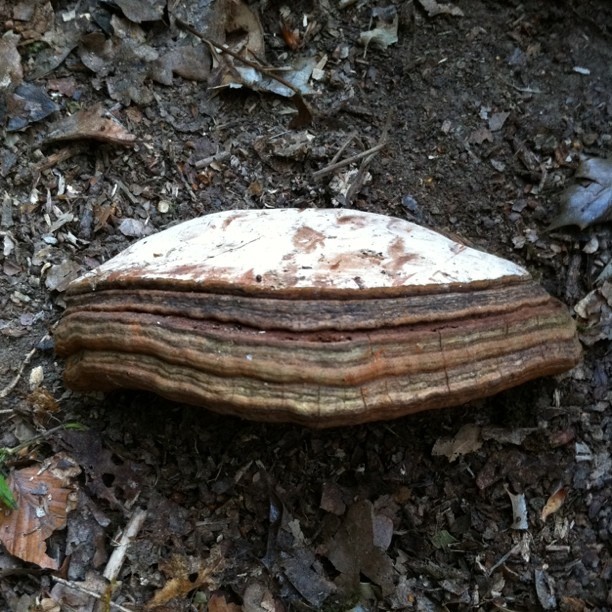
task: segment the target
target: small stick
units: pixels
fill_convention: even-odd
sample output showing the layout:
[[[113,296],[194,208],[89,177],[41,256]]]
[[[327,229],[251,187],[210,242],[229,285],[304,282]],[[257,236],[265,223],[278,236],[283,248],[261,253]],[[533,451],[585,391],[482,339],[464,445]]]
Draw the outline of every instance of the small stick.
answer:
[[[105,568],[103,574],[105,578],[112,582],[116,580],[125,559],[128,547],[133,539],[137,536],[145,521],[147,516],[147,511],[142,509],[136,509],[132,515],[123,532],[117,546],[113,551]]]
[[[297,95],[301,97],[301,93],[299,89],[285,79],[277,75],[269,68],[255,62],[249,60],[225,46],[219,44],[211,39],[206,37],[188,23],[175,16],[175,21],[178,26],[192,34],[207,44],[214,50],[218,49],[220,52],[228,55],[248,66],[277,81],[292,91]]]
[[[181,180],[184,186],[192,201],[193,202],[197,201],[197,197],[194,192],[179,165],[175,160],[175,165],[177,173]]]
[[[519,553],[520,549],[520,545],[517,543],[505,554],[488,570],[486,570],[487,576],[491,576],[497,568],[506,562],[510,556],[514,555]]]
[[[230,157],[231,155],[230,151],[223,151],[199,160],[194,164],[195,168],[200,169],[208,166],[214,162],[219,162],[224,161]]]
[[[352,141],[356,138],[357,134],[354,130],[349,135],[345,142],[339,149],[331,160],[330,164],[334,164],[337,162],[341,155],[346,149]]]
[[[80,592],[90,596],[98,600],[101,600],[103,596],[96,592],[81,585],[77,582],[66,580],[57,576],[52,576],[53,580],[69,588]],[[111,602],[105,602],[111,609],[115,609],[121,612],[134,612],[134,610],[110,601]]]
[[[15,387],[18,383],[25,368],[29,363],[38,349],[34,348],[28,354],[25,358],[13,380],[0,391],[0,399],[6,398],[8,395]]]
[[[136,509],[130,518],[120,538],[107,563],[103,573],[103,577],[108,580],[111,585],[115,583],[125,559],[128,548],[133,539],[137,536],[145,521],[147,516],[147,511],[142,509]],[[97,602],[95,611],[100,611],[105,610],[103,602]]]
[[[81,143],[79,144],[67,146],[52,154],[45,158],[45,159],[34,166],[34,170],[39,173],[56,166],[61,162],[65,161],[88,150],[88,146]]]
[[[383,142],[378,144],[371,148],[358,154],[354,155],[339,162],[337,162],[313,173],[313,178],[316,179],[320,178],[325,175],[331,173],[340,168],[344,167],[369,156],[379,151],[385,147],[386,143]]]
[[[345,198],[345,205],[350,206],[355,195],[363,184],[369,166],[377,153],[371,153],[370,155],[364,158],[357,174],[348,189]],[[389,113],[386,119],[379,142],[380,145],[384,145],[387,143],[387,139],[392,117],[392,113]]]

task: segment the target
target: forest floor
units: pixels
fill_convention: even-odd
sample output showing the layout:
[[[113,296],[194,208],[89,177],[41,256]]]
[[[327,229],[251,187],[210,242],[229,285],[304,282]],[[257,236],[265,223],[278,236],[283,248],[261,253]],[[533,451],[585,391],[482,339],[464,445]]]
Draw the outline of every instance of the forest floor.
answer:
[[[0,442],[3,473],[17,494],[20,510],[6,511],[0,539],[9,551],[0,554],[0,608],[14,610],[379,610],[608,610],[612,608],[612,326],[610,280],[598,278],[612,257],[611,223],[590,223],[547,231],[582,158],[612,158],[612,5],[609,1],[457,0],[455,6],[417,0],[386,7],[298,0],[286,10],[275,0],[243,6],[239,1],[190,2],[0,1],[0,111],[2,136],[0,143],[0,263]],[[143,236],[184,220],[225,209],[287,207],[348,207],[400,217],[462,238],[473,246],[523,264],[546,289],[581,315],[584,361],[567,375],[533,382],[470,405],[366,425],[322,431],[245,421],[170,402],[144,392],[80,395],[65,388],[51,335],[62,314],[66,284]],[[294,129],[295,107],[289,98],[248,87],[210,88],[238,77],[225,67],[209,73],[210,50],[176,23],[177,16],[214,40],[260,37],[268,65],[314,70],[304,97],[313,111]],[[46,509],[46,524],[36,524],[41,496],[24,485],[41,464],[64,470],[62,479],[46,482],[63,493],[63,507]],[[368,163],[329,169],[330,164],[380,145]],[[125,551],[116,545],[128,525],[135,535]],[[380,28],[367,49],[359,42],[361,34]],[[431,454],[440,440],[458,452]],[[523,525],[512,512],[523,503]],[[10,516],[25,520],[18,533]]]

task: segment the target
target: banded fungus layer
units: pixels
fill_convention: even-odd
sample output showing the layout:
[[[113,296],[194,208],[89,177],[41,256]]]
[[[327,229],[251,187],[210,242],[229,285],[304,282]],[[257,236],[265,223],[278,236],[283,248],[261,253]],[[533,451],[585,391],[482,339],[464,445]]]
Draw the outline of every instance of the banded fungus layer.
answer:
[[[339,426],[398,417],[423,410],[451,406],[488,396],[537,377],[560,373],[576,365],[581,353],[574,323],[564,306],[533,281],[527,270],[511,262],[462,245],[430,230],[396,218],[351,210],[277,209],[220,212],[185,222],[140,241],[68,286],[66,311],[55,331],[56,353],[66,359],[65,382],[70,388],[81,391],[127,388],[150,390],[170,399],[254,420],[297,423],[313,427]]]

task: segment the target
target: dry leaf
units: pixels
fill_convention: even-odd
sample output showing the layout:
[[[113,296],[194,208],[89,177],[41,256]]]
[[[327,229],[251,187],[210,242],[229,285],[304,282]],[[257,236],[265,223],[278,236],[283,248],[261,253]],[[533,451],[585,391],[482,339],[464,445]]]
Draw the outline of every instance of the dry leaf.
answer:
[[[78,466],[67,454],[59,453],[46,461],[42,466],[38,465],[14,471],[10,474],[8,482],[18,505],[17,509],[0,513],[0,539],[9,553],[25,561],[34,563],[45,569],[58,569],[59,563],[47,555],[45,541],[54,531],[65,528],[67,513],[74,508],[75,498],[75,487],[72,483],[73,478],[81,471]]]
[[[525,438],[535,432],[540,431],[536,428],[507,428],[491,426],[483,426],[481,433],[482,439],[486,441],[492,439],[503,444],[510,444],[519,445],[523,444]]]
[[[129,133],[121,124],[100,105],[97,105],[91,109],[79,111],[54,123],[51,127],[44,142],[49,143],[61,141],[89,139],[109,143],[127,146],[133,145],[136,139],[134,135]]]
[[[544,569],[534,569],[534,580],[536,593],[541,606],[543,610],[553,610],[557,609],[557,603],[554,586],[554,582]]]
[[[443,14],[448,14],[452,16],[457,16],[461,17],[465,15],[460,8],[450,3],[440,3],[435,0],[419,0],[420,4],[427,12],[429,17],[432,17]]]
[[[228,602],[224,594],[220,593],[213,593],[210,598],[208,602],[207,612],[241,612],[242,608],[240,605],[230,602]]]
[[[526,499],[524,493],[516,494],[512,493],[507,485],[503,487],[510,498],[513,514],[513,518],[512,529],[525,531],[528,530],[528,520]]]
[[[9,118],[7,126],[7,131],[13,131],[22,130],[32,123],[40,121],[52,114],[58,111],[60,107],[49,97],[43,87],[40,87],[31,83],[24,82],[16,88],[14,92],[10,94],[7,99],[8,114]]]
[[[174,555],[162,569],[169,577],[165,585],[157,591],[145,608],[152,609],[166,604],[176,598],[183,597],[192,591],[206,585],[213,584],[215,575],[222,569],[223,558],[218,547],[211,550],[207,559]]]
[[[601,287],[595,289],[589,293],[575,305],[574,309],[578,317],[580,337],[581,341],[588,346],[590,346],[601,340],[612,340],[612,282],[608,281],[604,281]]]
[[[255,582],[247,586],[243,595],[243,601],[242,612],[281,612],[285,609],[280,602],[277,602],[271,592],[265,585]]]
[[[371,502],[367,500],[356,502],[349,508],[344,522],[335,535],[326,545],[328,551],[327,556],[329,560],[340,574],[336,581],[339,587],[346,592],[354,592],[357,588],[362,574],[380,587],[383,595],[389,595],[393,590],[393,579],[394,573],[392,560],[378,544],[375,538],[376,531],[375,526],[376,516]]]
[[[547,518],[552,514],[558,511],[562,506],[567,498],[568,492],[567,488],[563,487],[560,487],[549,497],[546,503],[542,509],[540,517],[542,521],[546,521]]]
[[[0,40],[0,90],[6,90],[21,84],[23,77],[23,72],[21,62],[21,58],[17,46],[19,40],[19,36],[7,32]]]
[[[481,427],[474,424],[465,424],[457,433],[453,438],[439,438],[434,445],[432,452],[432,456],[446,456],[450,462],[454,461],[460,456],[474,452],[481,448],[482,444],[481,435]]]
[[[390,19],[386,19],[387,15],[381,15],[377,21],[375,29],[361,32],[359,40],[360,44],[366,47],[372,44],[384,49],[398,42],[398,31],[399,17],[395,10]]]
[[[164,15],[165,3],[163,0],[115,0],[116,3],[127,18],[136,23],[156,21],[162,19]]]
[[[593,224],[612,219],[612,160],[599,158],[589,158],[581,161],[575,175],[577,179],[583,179],[584,184],[573,184],[561,194],[561,210],[559,214],[546,229],[550,230],[569,225],[577,225],[581,230]]]

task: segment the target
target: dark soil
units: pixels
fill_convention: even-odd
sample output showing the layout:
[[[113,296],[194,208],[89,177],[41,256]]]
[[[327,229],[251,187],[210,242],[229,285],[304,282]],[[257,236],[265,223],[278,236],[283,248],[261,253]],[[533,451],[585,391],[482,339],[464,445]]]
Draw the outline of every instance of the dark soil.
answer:
[[[322,431],[244,421],[169,402],[151,394],[127,391],[106,396],[80,395],[66,390],[49,335],[62,313],[65,281],[111,257],[142,235],[203,214],[235,208],[347,206],[404,218],[459,237],[473,245],[520,263],[571,309],[595,287],[595,279],[612,256],[611,224],[546,232],[581,156],[612,157],[612,4],[607,0],[563,1],[459,0],[464,16],[429,16],[418,1],[398,3],[399,42],[385,49],[358,46],[359,33],[370,28],[371,6],[360,3],[345,8],[301,0],[291,7],[297,16],[309,12],[321,27],[295,54],[278,37],[279,4],[273,0],[260,6],[270,65],[291,65],[299,55],[329,55],[316,95],[307,97],[315,113],[311,126],[291,131],[292,104],[279,96],[232,89],[212,95],[205,84],[176,77],[167,86],[145,79],[136,100],[111,98],[108,82],[126,67],[93,74],[73,50],[57,68],[32,81],[54,95],[59,111],[18,131],[4,130],[0,153],[1,236],[5,239],[0,276],[0,388],[8,389],[1,402],[0,446],[11,448],[60,424],[77,422],[87,429],[54,431],[3,463],[6,473],[64,451],[81,466],[78,500],[65,528],[49,538],[47,552],[61,567],[52,573],[5,554],[0,559],[0,593],[6,610],[92,609],[94,600],[55,579],[96,591],[118,535],[137,509],[147,510],[146,520],[127,552],[117,582],[105,592],[122,609],[143,609],[155,596],[165,610],[464,610],[604,610],[612,608],[612,351],[606,339],[585,343],[584,363],[565,376],[531,383],[471,405],[362,426]],[[52,121],[99,102],[137,138],[135,146],[45,142]],[[386,146],[373,157],[359,190],[346,201],[335,193],[331,181],[357,165],[314,177],[348,141],[342,159],[379,144],[387,131]],[[479,442],[452,461],[431,451],[438,439],[455,437],[465,424],[481,427]],[[39,42],[18,45],[27,82],[46,45]],[[12,2],[0,2],[1,23],[27,37],[27,20],[15,21]],[[171,28],[166,12],[160,22],[140,25],[153,48]],[[524,494],[528,523],[522,530],[513,522],[512,495]],[[543,521],[540,512],[554,494],[564,502]],[[58,16],[77,4],[67,0],[44,5]],[[58,79],[72,85],[69,94],[58,93]],[[220,152],[228,152],[210,163],[197,163]],[[26,362],[16,387],[7,387]],[[89,31],[99,33],[101,20],[93,20]],[[91,2],[96,11],[117,7]],[[4,105],[4,127],[12,112]],[[53,227],[65,212],[73,216]]]

